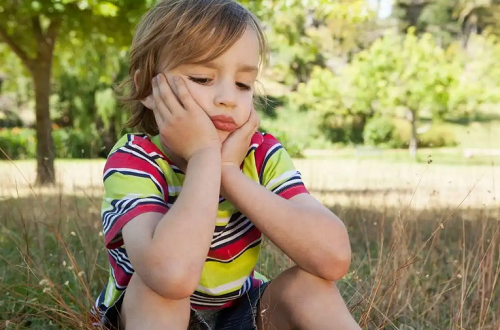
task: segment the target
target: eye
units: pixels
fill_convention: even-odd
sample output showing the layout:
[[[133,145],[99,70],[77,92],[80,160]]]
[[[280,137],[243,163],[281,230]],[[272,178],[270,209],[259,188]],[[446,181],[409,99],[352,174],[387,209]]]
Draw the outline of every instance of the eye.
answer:
[[[190,75],[189,80],[190,80],[196,83],[201,85],[205,85],[209,84],[212,80],[213,79],[205,78],[201,78],[191,77]]]
[[[236,83],[237,86],[242,90],[246,91],[250,91],[251,89],[252,88],[248,85],[241,83]]]

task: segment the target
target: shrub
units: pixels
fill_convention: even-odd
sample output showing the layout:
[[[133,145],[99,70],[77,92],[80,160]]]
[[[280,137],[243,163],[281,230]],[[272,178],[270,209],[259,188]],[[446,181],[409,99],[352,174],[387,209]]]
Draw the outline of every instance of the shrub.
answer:
[[[375,146],[383,146],[392,147],[391,143],[393,142],[394,138],[397,134],[396,130],[396,126],[393,120],[390,118],[382,116],[383,117],[375,117],[369,120],[366,125],[363,134],[363,140],[366,145]]]
[[[97,158],[103,146],[102,140],[98,134],[93,128],[85,132],[80,130],[68,129],[55,129],[52,135],[54,143],[56,158]],[[22,128],[15,127],[10,129],[0,129],[0,146],[9,157],[14,160],[32,159],[36,158],[36,133],[34,129]],[[0,153],[0,159],[7,159],[3,153]]]
[[[426,132],[419,136],[419,146],[422,147],[432,148],[447,147],[452,147],[458,145],[453,131],[448,127],[443,125],[435,124]]]
[[[7,153],[8,157],[14,160],[36,158],[35,134],[35,130],[31,129],[19,128],[15,127],[10,129],[0,129],[0,148],[6,153],[0,152],[0,159],[7,159],[6,155]]]
[[[383,117],[377,117],[370,120],[367,124],[363,133],[364,139],[364,143],[367,145],[391,148],[400,149],[408,148],[411,135],[411,124],[407,121],[403,119]],[[431,148],[452,147],[458,145],[452,129],[445,125],[441,124],[434,124],[425,132],[418,135],[418,146],[422,148]]]

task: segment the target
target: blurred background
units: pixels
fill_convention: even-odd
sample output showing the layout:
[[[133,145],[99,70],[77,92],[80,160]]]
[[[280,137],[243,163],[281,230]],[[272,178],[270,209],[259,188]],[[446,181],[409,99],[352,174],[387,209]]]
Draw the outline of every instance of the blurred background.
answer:
[[[351,272],[339,284],[346,301],[364,329],[500,329],[500,239],[499,206],[500,116],[500,0],[241,0],[263,22],[271,48],[271,62],[260,79],[259,91],[265,105],[259,108],[263,130],[276,136],[290,152],[310,191],[345,221],[350,231],[353,254]],[[114,94],[115,85],[128,74],[127,59],[134,28],[141,15],[156,2],[152,0],[0,0],[0,292],[0,328],[59,329],[85,328],[89,324],[86,312],[108,276],[99,215],[104,160],[115,141],[126,132],[122,127],[129,114],[121,108]],[[267,240],[259,269],[271,277],[293,264]]]

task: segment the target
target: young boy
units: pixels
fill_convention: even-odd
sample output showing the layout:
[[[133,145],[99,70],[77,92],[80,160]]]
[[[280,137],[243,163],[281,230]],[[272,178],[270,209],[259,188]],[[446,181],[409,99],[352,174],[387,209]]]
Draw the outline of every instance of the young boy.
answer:
[[[110,153],[104,172],[105,193],[102,208],[102,219],[110,265],[110,278],[95,304],[103,325],[123,329],[326,329],[359,329],[346,307],[335,284],[349,269],[351,254],[346,228],[338,218],[309,194],[285,149],[272,135],[257,133],[259,119],[253,107],[254,85],[266,55],[266,44],[263,32],[256,18],[236,2],[229,0],[170,0],[159,3],[145,15],[137,29],[130,55],[130,76],[124,84],[133,115],[128,124],[145,134],[125,135]],[[271,281],[261,280],[254,271],[260,251],[262,235],[267,237],[297,264]]]

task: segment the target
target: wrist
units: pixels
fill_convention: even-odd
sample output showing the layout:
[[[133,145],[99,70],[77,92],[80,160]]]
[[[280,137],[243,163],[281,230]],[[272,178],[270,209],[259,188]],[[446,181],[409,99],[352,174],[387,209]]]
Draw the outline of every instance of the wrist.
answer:
[[[196,153],[191,156],[187,162],[187,168],[196,165],[194,164],[205,165],[210,164],[209,168],[210,167],[216,167],[220,173],[221,159],[221,154],[219,149],[215,148],[205,148],[196,152]]]
[[[221,195],[227,199],[229,197],[228,194],[228,190],[226,189],[230,184],[234,184],[235,180],[238,176],[242,175],[242,173],[239,167],[233,164],[223,164],[221,168]]]

